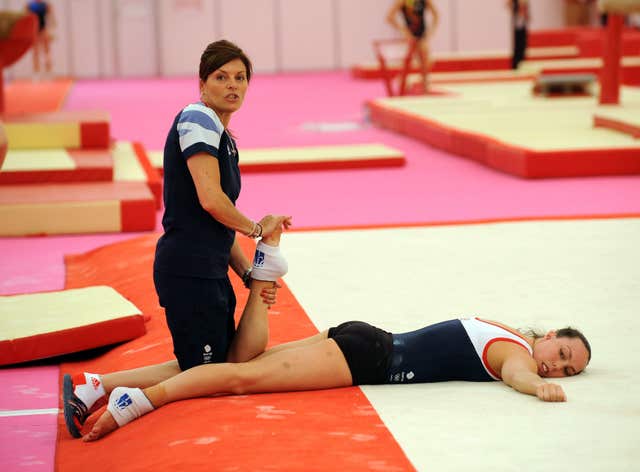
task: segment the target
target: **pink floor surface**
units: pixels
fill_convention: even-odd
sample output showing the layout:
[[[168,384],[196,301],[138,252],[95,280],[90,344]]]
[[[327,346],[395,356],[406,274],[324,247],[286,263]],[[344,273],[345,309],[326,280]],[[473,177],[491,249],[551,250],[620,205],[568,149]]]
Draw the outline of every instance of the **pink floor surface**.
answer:
[[[352,80],[346,72],[312,74],[266,75],[254,77],[243,109],[232,119],[231,128],[237,136],[241,154],[242,148],[379,142],[398,148],[406,154],[407,164],[403,168],[250,174],[243,177],[243,192],[237,206],[247,215],[257,219],[267,213],[285,213],[293,216],[296,229],[317,228],[542,217],[640,214],[640,176],[538,180],[523,180],[488,169],[470,161],[430,148],[419,142],[369,126],[363,104],[369,99],[384,95],[382,83]],[[67,110],[97,109],[110,111],[112,121],[112,134],[116,139],[141,141],[149,150],[161,149],[168,129],[175,115],[185,104],[198,99],[197,82],[192,79],[158,80],[82,81],[75,84],[66,102]],[[83,252],[136,234],[99,235],[0,239],[0,295],[62,289],[64,284],[63,254]],[[52,415],[6,417],[0,416],[0,457],[6,471],[25,470],[53,471],[55,419]],[[3,410],[57,408],[57,366],[45,365],[35,367],[0,369],[0,415]]]

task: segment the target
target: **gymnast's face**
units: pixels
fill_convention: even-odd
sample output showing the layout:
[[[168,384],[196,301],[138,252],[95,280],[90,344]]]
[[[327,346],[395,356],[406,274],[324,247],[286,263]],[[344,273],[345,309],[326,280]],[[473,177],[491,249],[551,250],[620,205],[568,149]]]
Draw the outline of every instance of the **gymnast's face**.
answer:
[[[538,374],[542,377],[554,378],[576,375],[582,371],[586,367],[589,358],[587,349],[583,343],[579,338],[557,337],[555,331],[551,331],[542,338],[537,339],[534,344],[533,357],[537,364]]]
[[[200,80],[201,99],[203,103],[213,109],[219,115],[231,114],[239,109],[243,102],[248,86],[246,67],[241,59],[234,59],[213,72],[208,76],[206,81]]]

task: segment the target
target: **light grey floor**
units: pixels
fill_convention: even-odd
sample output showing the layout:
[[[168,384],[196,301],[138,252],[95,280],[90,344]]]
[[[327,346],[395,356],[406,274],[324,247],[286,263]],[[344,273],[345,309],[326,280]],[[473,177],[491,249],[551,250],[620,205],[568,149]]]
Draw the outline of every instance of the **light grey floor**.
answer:
[[[515,470],[640,471],[640,348],[636,339],[640,330],[640,219],[604,219],[525,222],[350,231],[287,233],[281,246],[289,261],[289,272],[285,280],[319,330],[348,320],[360,319],[394,332],[409,331],[437,321],[463,316],[475,315],[501,321],[515,327],[533,327],[545,330],[571,325],[582,329],[592,343],[593,359],[585,374],[560,381],[568,395],[568,403],[548,404],[514,391],[500,383],[477,384],[456,382],[437,384],[363,387],[364,392],[414,465],[421,471],[510,471]]]

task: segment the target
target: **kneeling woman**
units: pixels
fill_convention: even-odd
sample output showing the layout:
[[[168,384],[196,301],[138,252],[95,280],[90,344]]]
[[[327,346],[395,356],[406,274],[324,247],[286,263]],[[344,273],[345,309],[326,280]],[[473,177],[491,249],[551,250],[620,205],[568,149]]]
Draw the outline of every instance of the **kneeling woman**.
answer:
[[[403,334],[392,334],[363,322],[347,322],[311,337],[274,347],[247,362],[199,365],[155,384],[135,378],[134,371],[107,374],[100,377],[106,391],[110,393],[107,410],[84,437],[85,442],[95,440],[139,417],[174,401],[220,394],[245,394],[325,389],[367,384],[393,384],[448,381],[453,380],[480,381],[502,381],[519,392],[535,396],[544,401],[567,401],[562,386],[548,382],[544,378],[572,376],[582,372],[591,358],[590,344],[579,331],[569,328],[549,332],[543,336],[526,336],[503,324],[478,318],[467,318],[445,321]],[[266,313],[267,305],[259,296],[251,296],[242,316]],[[255,257],[264,266],[287,267],[278,251],[271,255]],[[270,269],[268,278],[276,278],[284,274]],[[260,283],[255,283],[252,292],[261,289]]]

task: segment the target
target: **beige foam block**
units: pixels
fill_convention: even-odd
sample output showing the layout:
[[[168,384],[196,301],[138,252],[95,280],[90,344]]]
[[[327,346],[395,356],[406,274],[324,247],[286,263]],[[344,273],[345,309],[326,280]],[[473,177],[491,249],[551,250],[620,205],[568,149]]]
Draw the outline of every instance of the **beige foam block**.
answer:
[[[84,288],[42,293],[8,296],[0,296],[0,339],[14,339],[32,336],[42,333],[60,331],[134,315],[141,315],[140,310],[132,303],[121,295],[113,288],[106,286],[94,286]]]
[[[54,149],[50,150],[12,150],[8,151],[5,162],[2,167],[2,172],[64,170],[74,170],[77,166],[75,162],[66,150],[62,149]]]
[[[538,58],[542,58],[552,56],[577,56],[580,52],[578,46],[558,46],[554,47],[539,47],[527,48],[526,52],[526,56],[533,59]]]
[[[105,232],[140,231],[153,228],[152,223],[154,219],[154,204],[153,197],[146,183],[130,182],[80,182],[76,183],[13,185],[0,185],[0,236],[20,236],[50,234],[71,234]]]
[[[575,59],[551,60],[524,60],[519,67],[524,71],[538,73],[543,70],[556,70],[582,68],[597,68],[602,67],[602,58],[579,58]]]
[[[147,151],[147,154],[151,163],[154,168],[158,169],[162,169],[163,167],[163,151]]]
[[[253,149],[240,150],[240,162],[244,165],[272,163],[297,163],[331,161],[369,160],[402,157],[402,152],[382,144],[363,144],[359,145],[292,147]]]
[[[10,149],[40,149],[63,148],[76,148],[81,146],[80,126],[76,123],[43,123],[21,122],[7,122],[5,125]]]
[[[450,382],[431,384],[367,386],[362,388],[378,414],[418,471],[451,471],[474,470],[491,471],[536,470],[632,471],[640,461],[637,439],[640,435],[640,383],[632,380],[640,377],[640,349],[638,344],[640,297],[640,218],[620,219],[508,222],[502,223],[342,231],[290,232],[281,241],[290,266],[285,281],[319,331],[349,320],[363,320],[395,333],[413,330],[433,323],[462,316],[482,316],[522,328],[532,327],[544,331],[569,325],[582,329],[593,347],[593,359],[584,374],[556,380],[568,394],[567,404],[543,403],[534,397],[517,393],[501,383]],[[543,451],[524,467],[522,460],[533,451]],[[318,256],[309,264],[310,250]]]
[[[0,204],[0,219],[2,226],[0,232],[1,236],[19,236],[53,234],[80,234],[110,232],[122,232],[122,221],[121,206],[119,200],[107,200],[103,201],[77,201],[44,203]]]
[[[333,146],[282,147],[268,148],[240,149],[240,164],[244,166],[270,164],[303,163],[329,161],[346,161],[363,160],[372,161],[378,159],[401,158],[405,155],[399,150],[382,144],[374,143],[372,144],[364,144]],[[161,169],[163,165],[163,151],[147,151],[153,166]]]
[[[112,150],[112,155],[114,164],[114,181],[121,182],[147,182],[147,176],[137,157],[135,151],[131,142],[121,141],[117,141]]]

